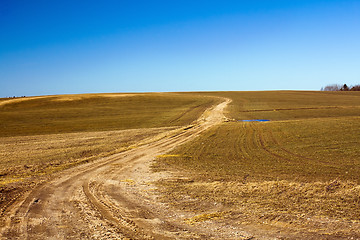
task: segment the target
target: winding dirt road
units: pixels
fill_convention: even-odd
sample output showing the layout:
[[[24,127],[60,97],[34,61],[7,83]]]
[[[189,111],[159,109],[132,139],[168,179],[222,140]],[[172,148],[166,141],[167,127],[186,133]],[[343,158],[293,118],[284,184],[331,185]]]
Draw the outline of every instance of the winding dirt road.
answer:
[[[184,223],[184,218],[189,217],[188,213],[174,209],[157,200],[157,196],[154,192],[153,182],[167,176],[167,172],[155,173],[150,170],[150,166],[155,157],[165,153],[197,136],[210,127],[225,120],[223,110],[231,100],[227,100],[209,109],[193,125],[168,132],[166,136],[143,143],[132,149],[94,162],[66,170],[51,180],[33,190],[12,206],[8,212],[6,224],[1,230],[2,238],[17,239],[197,239],[201,238],[206,239],[222,237],[241,239],[240,235],[246,238],[246,233],[237,232],[232,236],[225,236],[205,228],[195,227]]]

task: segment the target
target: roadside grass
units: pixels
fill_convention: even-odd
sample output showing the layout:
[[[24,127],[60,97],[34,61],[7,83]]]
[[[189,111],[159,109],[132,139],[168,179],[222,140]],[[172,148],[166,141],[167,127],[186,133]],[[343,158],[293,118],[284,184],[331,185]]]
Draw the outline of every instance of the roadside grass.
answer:
[[[165,93],[140,93],[138,94],[92,94],[70,95],[47,96],[24,98],[10,99],[0,99],[0,137],[15,136],[27,136],[41,134],[106,131],[143,128],[163,127],[183,125],[189,124],[200,116],[204,110],[215,102],[214,98],[208,98],[191,94]]]
[[[229,212],[226,218],[242,224],[257,224],[284,230],[312,232],[326,236],[349,237],[360,237],[360,150],[359,145],[360,115],[359,111],[360,95],[354,94],[325,94],[321,92],[232,92],[230,93],[214,93],[233,99],[232,105],[227,110],[227,116],[238,119],[268,118],[273,121],[264,123],[252,122],[231,122],[222,124],[210,129],[196,139],[177,148],[164,157],[158,157],[152,167],[156,171],[166,170],[173,171],[177,179],[165,179],[158,182],[159,190],[164,201],[193,212],[195,216],[215,212]],[[260,111],[249,112],[248,110],[284,109],[282,110],[268,111],[267,115]],[[323,100],[324,95],[331,98]],[[341,111],[334,111],[336,106]]]

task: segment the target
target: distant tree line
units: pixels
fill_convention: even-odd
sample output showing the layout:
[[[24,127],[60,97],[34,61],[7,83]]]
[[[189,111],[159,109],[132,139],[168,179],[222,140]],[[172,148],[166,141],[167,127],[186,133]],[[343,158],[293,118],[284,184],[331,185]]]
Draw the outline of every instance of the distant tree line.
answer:
[[[19,96],[21,97],[17,96],[14,96],[10,97],[6,97],[9,98],[25,98],[27,96]]]
[[[341,85],[339,84],[331,84],[333,85],[328,85],[324,87],[321,88],[321,91],[360,91],[360,85],[349,86],[346,84]]]

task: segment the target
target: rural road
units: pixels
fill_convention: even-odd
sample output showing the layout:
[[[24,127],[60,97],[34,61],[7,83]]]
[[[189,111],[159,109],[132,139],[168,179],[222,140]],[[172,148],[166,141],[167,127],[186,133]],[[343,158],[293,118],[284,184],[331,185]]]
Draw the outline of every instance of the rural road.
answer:
[[[17,239],[201,239],[224,237],[232,238],[224,233],[217,235],[212,230],[186,224],[183,219],[190,217],[189,213],[174,209],[158,200],[154,190],[153,182],[169,175],[167,172],[153,173],[149,167],[156,156],[167,153],[175,147],[192,139],[210,127],[224,121],[223,110],[231,100],[227,100],[207,110],[193,125],[168,132],[166,136],[159,139],[155,139],[127,151],[67,170],[28,193],[22,200],[15,203],[8,212],[7,221],[1,232],[2,238]]]

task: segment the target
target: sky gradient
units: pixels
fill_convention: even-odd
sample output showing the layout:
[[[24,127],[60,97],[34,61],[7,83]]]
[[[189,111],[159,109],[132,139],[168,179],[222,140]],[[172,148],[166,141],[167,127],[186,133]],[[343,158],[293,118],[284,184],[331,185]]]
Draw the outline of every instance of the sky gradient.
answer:
[[[334,83],[360,84],[360,1],[338,0],[281,0],[253,0],[249,1],[237,0],[221,1],[203,0],[159,1],[114,0],[94,1],[2,0],[0,6],[0,97],[79,93],[108,92],[208,91],[233,90],[318,90],[323,86]]]

